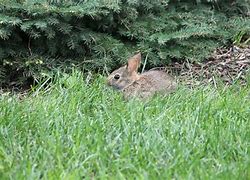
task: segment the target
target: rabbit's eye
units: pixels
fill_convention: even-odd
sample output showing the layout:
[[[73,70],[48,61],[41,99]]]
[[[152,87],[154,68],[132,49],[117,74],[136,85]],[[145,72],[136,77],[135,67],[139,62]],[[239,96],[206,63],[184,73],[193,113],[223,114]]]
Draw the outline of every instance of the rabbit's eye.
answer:
[[[119,73],[118,75],[117,73],[114,77],[114,79],[118,80],[120,77]]]

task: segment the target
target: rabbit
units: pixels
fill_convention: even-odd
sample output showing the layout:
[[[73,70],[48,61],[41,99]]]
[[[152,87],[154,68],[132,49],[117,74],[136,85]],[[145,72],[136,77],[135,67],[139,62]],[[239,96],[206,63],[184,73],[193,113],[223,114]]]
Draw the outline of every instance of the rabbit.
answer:
[[[174,79],[174,78],[167,74],[166,72],[158,70],[150,70],[139,75],[137,71],[140,65],[141,59],[141,53],[138,53],[132,57],[128,59],[128,64],[114,71],[109,75],[107,79],[107,83],[108,85],[113,87],[118,90],[123,92],[125,99],[128,99],[134,97],[143,98],[147,98],[152,96],[156,93],[162,93],[167,94],[175,90],[177,86],[177,84]]]

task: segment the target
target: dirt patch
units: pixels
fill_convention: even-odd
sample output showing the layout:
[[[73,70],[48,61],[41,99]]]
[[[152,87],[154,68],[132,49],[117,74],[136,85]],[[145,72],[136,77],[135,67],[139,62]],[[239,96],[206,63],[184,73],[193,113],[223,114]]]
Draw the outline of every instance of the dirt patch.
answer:
[[[235,46],[228,48],[222,48],[218,49],[212,54],[210,58],[201,63],[192,63],[188,62],[180,63],[174,63],[165,68],[178,76],[177,78],[182,84],[194,86],[203,84],[212,83],[216,85],[218,79],[228,85],[233,83],[238,80],[244,86],[247,82],[247,74],[249,74],[250,60],[250,46],[242,48]]]

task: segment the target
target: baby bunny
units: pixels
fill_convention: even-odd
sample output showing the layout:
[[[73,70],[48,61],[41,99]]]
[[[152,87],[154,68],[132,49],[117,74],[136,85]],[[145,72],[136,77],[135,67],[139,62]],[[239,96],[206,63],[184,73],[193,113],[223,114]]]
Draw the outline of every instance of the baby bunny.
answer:
[[[141,59],[141,53],[139,53],[128,59],[128,64],[112,72],[108,77],[107,81],[108,85],[113,87],[123,92],[125,98],[127,99],[132,97],[147,98],[155,94],[156,93],[162,93],[167,94],[175,90],[177,85],[173,78],[165,72],[164,71],[154,70],[150,70],[141,74],[138,74],[137,71],[140,65]]]

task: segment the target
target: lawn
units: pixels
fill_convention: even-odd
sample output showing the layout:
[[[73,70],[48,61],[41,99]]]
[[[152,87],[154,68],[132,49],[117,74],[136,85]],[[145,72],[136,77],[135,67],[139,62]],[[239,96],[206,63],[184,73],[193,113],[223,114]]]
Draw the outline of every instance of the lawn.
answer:
[[[106,86],[104,77],[98,76],[90,83],[86,82],[85,77],[80,73],[75,71],[71,74],[62,76],[51,82],[51,86],[44,87],[42,83],[25,97],[20,99],[18,95],[0,94],[0,179],[92,179],[212,179],[250,179],[250,84],[244,87],[237,84],[227,87],[220,85],[216,88],[210,85],[191,88],[180,86],[176,92],[166,97],[156,96],[146,101],[135,100],[124,101],[121,95]]]

